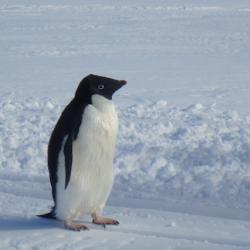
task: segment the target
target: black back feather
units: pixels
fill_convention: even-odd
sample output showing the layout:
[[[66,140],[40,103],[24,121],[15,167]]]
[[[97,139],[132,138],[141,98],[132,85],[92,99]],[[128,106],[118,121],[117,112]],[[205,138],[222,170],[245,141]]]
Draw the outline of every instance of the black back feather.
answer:
[[[66,175],[65,180],[65,189],[69,183],[71,170],[72,160],[72,145],[73,141],[77,138],[84,110],[88,103],[81,103],[81,105],[77,104],[77,100],[73,99],[70,103],[64,110],[61,115],[53,131],[49,142],[48,151],[48,167],[50,176],[50,180],[52,188],[52,196],[55,203],[56,203],[56,185],[57,181],[58,161],[59,154],[62,149],[63,140],[67,135],[67,139],[64,145],[63,151],[65,156],[65,171]]]
[[[64,146],[65,163],[65,190],[67,187],[71,176],[72,160],[72,142],[73,140],[72,131],[68,136]]]
[[[61,115],[51,135],[48,147],[48,168],[50,177],[50,181],[52,189],[52,197],[56,206],[56,189],[58,166],[58,160],[60,151],[63,150],[65,157],[65,190],[70,180],[72,160],[72,147],[73,141],[77,139],[78,134],[82,119],[85,107],[91,102],[91,96],[89,92],[88,85],[88,76],[81,81],[77,90],[75,96],[71,102],[66,106]],[[64,147],[62,150],[63,141],[66,137],[67,135],[67,139],[64,145]]]

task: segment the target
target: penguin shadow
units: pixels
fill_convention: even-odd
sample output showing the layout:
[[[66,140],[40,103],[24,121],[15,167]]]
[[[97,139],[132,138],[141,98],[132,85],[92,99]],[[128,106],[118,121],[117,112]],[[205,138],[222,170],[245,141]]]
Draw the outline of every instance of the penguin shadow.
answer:
[[[17,216],[10,216],[6,217],[0,216],[0,232],[3,231],[16,231],[21,230],[19,231],[26,230],[37,230],[58,229],[64,229],[64,225],[63,222],[56,220],[47,219],[41,218],[35,216],[30,218],[21,217]],[[89,229],[106,230],[102,225],[96,225],[90,222],[91,221],[81,220],[76,221],[76,222],[85,224]]]
[[[28,218],[16,216],[14,216],[2,217],[1,215],[0,220],[0,231],[29,230],[41,230],[45,229],[54,228],[58,227],[60,222],[55,220],[51,220],[39,218],[34,216],[35,217]]]

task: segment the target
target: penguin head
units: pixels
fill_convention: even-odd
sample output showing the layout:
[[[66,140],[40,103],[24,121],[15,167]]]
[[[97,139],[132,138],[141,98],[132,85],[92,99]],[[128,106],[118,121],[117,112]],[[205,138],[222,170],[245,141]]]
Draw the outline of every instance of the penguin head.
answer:
[[[90,103],[91,97],[91,96],[97,94],[102,96],[112,101],[112,97],[114,93],[124,85],[126,84],[126,80],[117,80],[101,76],[90,74],[81,81],[78,87],[76,92],[75,97],[76,98],[83,100],[89,100]]]

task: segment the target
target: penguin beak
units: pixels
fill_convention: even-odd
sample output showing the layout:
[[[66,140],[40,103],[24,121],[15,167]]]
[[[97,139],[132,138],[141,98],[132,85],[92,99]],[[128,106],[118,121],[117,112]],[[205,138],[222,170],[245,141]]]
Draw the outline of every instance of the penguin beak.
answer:
[[[119,80],[118,82],[123,86],[124,85],[127,83],[125,80]]]

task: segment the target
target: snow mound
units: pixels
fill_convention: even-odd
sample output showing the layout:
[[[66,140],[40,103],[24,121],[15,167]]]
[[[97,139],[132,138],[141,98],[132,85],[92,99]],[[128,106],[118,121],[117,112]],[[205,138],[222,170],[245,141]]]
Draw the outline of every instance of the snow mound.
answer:
[[[13,94],[8,94],[6,97],[2,97],[0,101],[0,170],[10,171],[8,170],[19,171],[29,174],[41,174],[47,173],[46,164],[46,160],[47,146],[49,138],[49,135],[60,112],[61,107],[48,98],[40,99],[36,99],[32,97],[28,98],[22,99]]]
[[[175,107],[169,107],[165,99],[157,102],[145,102],[118,110],[120,121],[120,127],[117,152],[115,160],[115,169],[116,175],[113,195],[126,195],[136,198],[162,199],[171,197],[177,199],[205,201],[222,205],[245,208],[250,206],[250,117],[244,117],[233,111],[223,111],[214,105],[206,106],[199,104],[193,105],[183,109]],[[21,174],[47,176],[46,156],[48,139],[55,123],[63,107],[49,98],[20,98],[12,93],[0,99],[0,170],[2,174],[10,171],[14,171]]]
[[[250,207],[250,117],[243,117],[232,111],[221,111],[215,105],[205,106],[198,104],[190,106],[184,109],[168,107],[167,102],[161,101],[154,103],[147,103],[136,105],[120,111],[120,127],[119,144],[116,161],[116,189],[132,193],[133,196],[146,196],[150,198],[178,197],[184,199],[195,199],[229,206]]]

